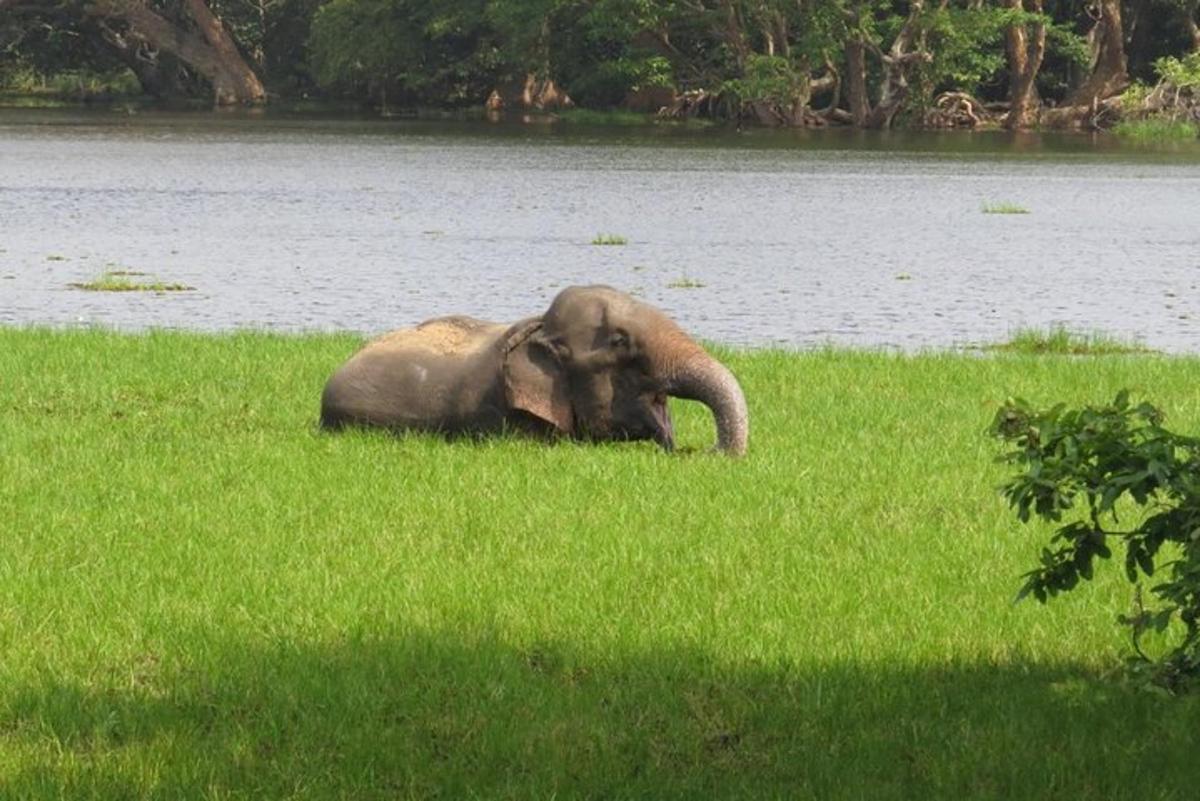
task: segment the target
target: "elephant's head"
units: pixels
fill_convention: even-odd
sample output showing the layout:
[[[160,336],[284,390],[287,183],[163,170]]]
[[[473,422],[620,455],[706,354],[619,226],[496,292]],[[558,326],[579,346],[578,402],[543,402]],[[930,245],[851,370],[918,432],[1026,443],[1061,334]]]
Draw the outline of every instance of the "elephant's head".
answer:
[[[563,289],[543,316],[519,323],[508,334],[504,381],[510,405],[549,422],[563,433],[593,439],[653,439],[667,449],[673,448],[673,429],[667,406],[667,395],[705,402],[715,416],[718,449],[732,455],[744,455],[748,438],[748,414],[742,390],[731,372],[706,352],[662,312],[610,287],[592,286]]]

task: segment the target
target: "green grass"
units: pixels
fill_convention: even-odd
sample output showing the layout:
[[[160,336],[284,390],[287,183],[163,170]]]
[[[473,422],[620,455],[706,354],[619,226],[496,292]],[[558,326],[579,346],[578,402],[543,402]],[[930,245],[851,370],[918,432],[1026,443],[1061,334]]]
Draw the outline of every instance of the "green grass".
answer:
[[[1062,326],[1054,326],[1048,329],[1025,328],[1018,329],[1006,342],[985,346],[985,349],[1033,355],[1044,354],[1067,355],[1110,355],[1148,352],[1147,348],[1140,343],[1121,339],[1102,332],[1085,333],[1072,331]]]
[[[175,282],[151,281],[138,281],[130,280],[130,276],[142,276],[146,273],[130,270],[112,270],[107,271],[97,278],[87,282],[75,282],[68,285],[74,288],[87,291],[108,292],[133,292],[137,291],[154,292],[169,292],[192,291],[194,287],[184,284]]]
[[[706,285],[697,279],[692,278],[686,275],[686,274],[666,284],[668,288],[689,289],[702,288]]]
[[[135,97],[143,94],[141,86],[132,70],[123,68],[105,72],[96,72],[89,70],[71,70],[50,74],[43,74],[26,66],[0,70],[0,93],[24,95],[81,99],[112,96]]]
[[[991,203],[984,203],[982,207],[982,212],[986,214],[1009,214],[1013,215],[1030,214],[1029,210],[1017,204],[1008,202],[993,202]]]
[[[1119,136],[1141,141],[1184,140],[1197,138],[1200,134],[1200,127],[1191,121],[1163,118],[1147,118],[1147,119],[1123,121],[1114,126],[1113,132]]]
[[[713,431],[703,406],[674,402],[681,453],[665,454],[649,444],[549,445],[518,439],[446,442],[436,437],[319,433],[314,424],[323,380],[358,344],[356,337],[0,330],[0,795],[6,799],[216,798],[683,798],[878,799],[1195,798],[1200,698],[1169,699],[1130,689],[1113,675],[1128,649],[1114,618],[1131,604],[1119,565],[1104,565],[1095,582],[1045,606],[1010,603],[1050,529],[1017,524],[995,489],[1007,473],[983,430],[1004,397],[1017,394],[1035,403],[1105,401],[1125,386],[1164,407],[1173,430],[1200,432],[1199,359],[1141,355],[1070,359],[1008,355],[722,352],[745,387],[753,423],[750,455],[740,461],[706,453]]]
[[[622,246],[627,244],[628,240],[623,236],[611,234],[598,234],[591,242],[592,245],[601,246]]]

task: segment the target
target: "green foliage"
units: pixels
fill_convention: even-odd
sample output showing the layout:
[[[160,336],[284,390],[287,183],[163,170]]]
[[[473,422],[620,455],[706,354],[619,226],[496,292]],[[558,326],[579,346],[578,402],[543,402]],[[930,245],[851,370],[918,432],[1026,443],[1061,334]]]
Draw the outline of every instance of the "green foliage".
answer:
[[[1124,114],[1130,114],[1139,112],[1143,109],[1144,105],[1152,90],[1151,87],[1139,81],[1134,81],[1130,85],[1120,96],[1120,101],[1121,109]]]
[[[483,0],[464,0],[433,5],[419,0],[334,0],[317,10],[309,40],[310,55],[317,83],[333,89],[368,94],[386,103],[390,97],[405,102],[438,102],[450,104],[480,102],[494,84],[497,73],[497,56],[483,24]]]
[[[797,98],[804,98],[808,93],[809,76],[807,70],[801,70],[788,59],[781,56],[753,54],[747,58],[744,73],[739,77],[725,81],[720,88],[743,102],[763,101],[784,108],[789,108]]]
[[[1200,678],[1200,439],[1171,432],[1162,426],[1163,412],[1148,403],[1132,404],[1127,391],[1120,391],[1110,405],[1072,409],[1062,404],[1040,412],[1021,399],[1010,400],[999,410],[991,427],[994,434],[1015,447],[1002,458],[1023,470],[1004,485],[1003,493],[1023,523],[1034,517],[1061,524],[1040,557],[1040,567],[1025,574],[1017,599],[1031,594],[1041,602],[1093,579],[1095,561],[1111,559],[1113,542],[1125,543],[1125,575],[1130,582],[1160,577],[1163,567],[1167,576],[1149,589],[1160,605],[1149,610],[1141,605],[1140,591],[1134,615],[1119,618],[1130,629],[1140,671],[1158,686],[1174,691],[1185,690]],[[1154,661],[1142,649],[1142,638],[1151,631],[1173,637],[1174,645]],[[1116,528],[1122,516],[1138,523],[1124,531]],[[1129,504],[1146,509],[1138,516],[1128,508]]]
[[[1186,90],[1200,88],[1200,51],[1194,51],[1181,58],[1169,57],[1164,57],[1154,62],[1155,69],[1160,79],[1181,90]]]
[[[275,94],[306,94],[315,88],[392,105],[480,105],[497,83],[530,74],[554,79],[580,105],[598,110],[619,106],[633,89],[660,87],[728,94],[731,101],[706,104],[704,113],[735,114],[740,102],[765,102],[789,117],[794,103],[811,103],[809,84],[829,67],[844,72],[847,44],[852,38],[865,40],[867,95],[877,99],[885,74],[884,57],[911,14],[912,4],[885,0],[820,0],[798,3],[787,0],[443,0],[206,0],[237,41],[239,49]],[[1038,78],[1038,91],[1046,100],[1061,100],[1088,66],[1087,11],[1079,2],[1048,0],[1043,15],[981,3],[928,4],[916,20],[915,51],[904,55],[909,89],[905,114],[926,108],[942,90],[964,91],[986,101],[1004,100],[1008,92],[1005,32],[1010,25],[1046,25],[1046,53]],[[0,22],[0,80],[29,69],[40,78],[62,74],[108,75],[127,66],[82,0],[20,4],[19,11]],[[1131,75],[1147,81],[1152,66],[1192,87],[1198,66],[1180,16],[1195,13],[1195,0],[1148,0],[1127,32]],[[145,89],[156,94],[205,95],[203,84],[173,57],[153,76],[139,70]],[[180,0],[154,0],[153,8],[174,24],[186,21]]]
[[[549,68],[566,86],[577,103],[596,108],[610,108],[621,104],[631,90],[656,86],[675,86],[678,82],[675,64],[648,41],[645,32],[675,27],[678,19],[667,5],[653,0],[595,0],[587,3],[561,4],[548,25],[548,52]]]
[[[1166,57],[1154,62],[1158,84],[1152,88],[1143,83],[1135,82],[1121,95],[1121,109],[1124,119],[1114,127],[1114,132],[1122,136],[1138,140],[1167,140],[1190,139],[1200,136],[1200,52],[1194,52],[1182,58]]]
[[[1013,10],[1005,9],[944,7],[934,10],[927,21],[932,59],[922,69],[922,80],[929,88],[926,93],[930,97],[939,90],[950,87],[972,94],[977,93],[983,84],[992,80],[1005,67],[1004,42],[1004,30],[1013,20]]]
[[[1091,57],[1086,38],[1077,31],[1088,29],[1069,13],[1061,10],[1051,16],[1055,24],[1048,24],[1046,30],[1046,47],[1042,66],[1037,77],[1037,89],[1044,99],[1061,100],[1068,96],[1077,76],[1086,72]],[[1070,4],[1063,4],[1068,8],[1075,8]]]
[[[111,72],[101,73],[86,69],[57,71],[49,73],[42,73],[27,65],[16,65],[7,70],[0,70],[0,92],[68,98],[86,99],[109,96],[132,97],[141,94],[141,87],[132,72],[124,68],[115,69]]]

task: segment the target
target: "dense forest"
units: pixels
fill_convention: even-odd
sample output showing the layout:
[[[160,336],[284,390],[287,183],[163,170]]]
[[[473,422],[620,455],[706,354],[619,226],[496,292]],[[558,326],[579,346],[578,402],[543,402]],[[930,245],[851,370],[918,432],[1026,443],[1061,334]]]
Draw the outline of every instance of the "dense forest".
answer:
[[[664,117],[711,117],[782,126],[849,125],[866,128],[909,126],[1101,127],[1118,119],[1157,114],[1200,121],[1200,0],[0,0],[0,81],[9,87],[45,85],[48,76],[98,76],[163,101],[196,98],[219,104],[254,104],[295,97],[352,98],[385,110],[416,107],[556,110],[566,106],[655,112]]]

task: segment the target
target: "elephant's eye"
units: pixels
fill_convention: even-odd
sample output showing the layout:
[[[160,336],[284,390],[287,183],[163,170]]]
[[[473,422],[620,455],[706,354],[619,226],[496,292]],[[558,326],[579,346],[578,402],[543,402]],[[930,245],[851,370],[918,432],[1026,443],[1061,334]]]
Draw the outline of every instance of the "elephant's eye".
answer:
[[[572,353],[570,345],[566,341],[560,337],[554,337],[548,340],[548,344],[558,358],[563,360],[570,359]]]
[[[627,332],[617,329],[610,335],[610,346],[615,349],[627,349],[630,345],[630,338]]]

